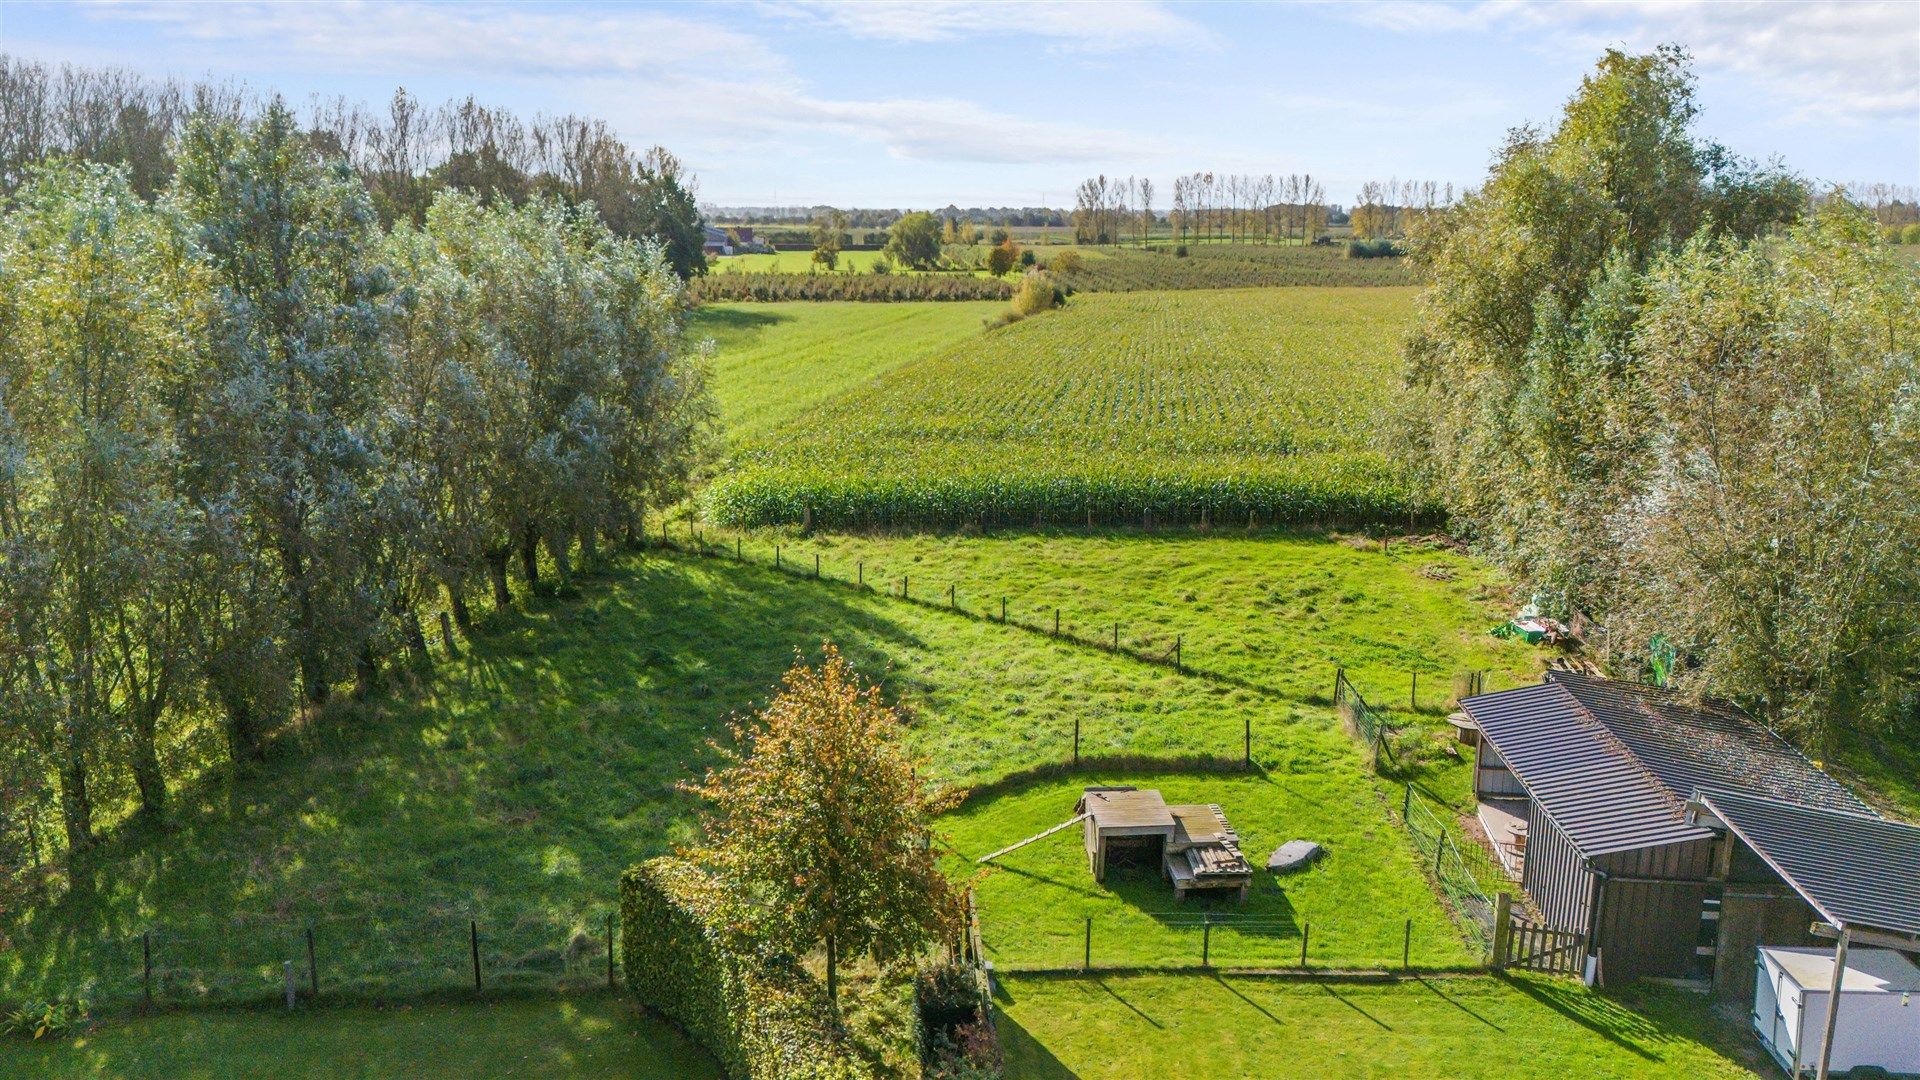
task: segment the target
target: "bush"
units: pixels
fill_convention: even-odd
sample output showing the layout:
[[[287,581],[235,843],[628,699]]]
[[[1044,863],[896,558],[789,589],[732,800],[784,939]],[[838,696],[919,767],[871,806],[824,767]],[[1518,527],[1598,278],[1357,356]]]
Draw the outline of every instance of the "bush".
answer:
[[[875,1071],[836,1034],[822,988],[790,958],[763,958],[730,931],[725,890],[705,872],[681,858],[661,857],[629,869],[620,881],[621,934],[627,986],[644,1004],[673,1021],[716,1056],[730,1076],[750,1080],[872,1080]]]
[[[1188,258],[1190,254],[1187,245],[1183,244],[1176,245],[1174,253],[1177,258]]]
[[[1085,269],[1085,260],[1077,251],[1067,250],[1053,256],[1046,268],[1057,273],[1064,274],[1076,273]]]
[[[1057,307],[1062,297],[1052,278],[1046,271],[1036,269],[1026,272],[1012,298],[1012,309],[1016,316],[1023,318]]]
[[[89,1018],[89,1005],[85,1000],[63,998],[29,1004],[0,1016],[0,1034],[28,1039],[38,1039],[49,1036],[59,1036],[71,1033]]]
[[[1019,263],[1023,267],[1032,268],[1038,260],[1032,250],[1023,248],[1020,253]]]
[[[1920,223],[1913,223],[1905,226],[1901,231],[1901,243],[1907,244],[1920,245]]]
[[[1347,246],[1346,253],[1348,258],[1384,258],[1401,256],[1405,253],[1391,240],[1383,238],[1375,240],[1350,240]]]

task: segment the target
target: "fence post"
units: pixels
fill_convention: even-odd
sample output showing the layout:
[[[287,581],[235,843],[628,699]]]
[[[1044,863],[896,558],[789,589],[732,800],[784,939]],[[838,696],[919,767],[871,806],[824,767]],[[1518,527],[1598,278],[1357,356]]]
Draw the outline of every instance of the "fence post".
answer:
[[[1183,635],[1177,633],[1174,651],[1174,667],[1176,671],[1183,671],[1182,654]]]
[[[1310,921],[1302,924],[1302,937],[1300,966],[1303,970],[1307,967],[1309,942],[1310,938]]]
[[[1203,947],[1202,968],[1210,968],[1210,947],[1211,913],[1203,913]]]
[[[1004,625],[1007,621],[1007,600],[1004,596],[1001,601],[1001,609],[1000,622]]]
[[[1503,891],[1495,896],[1495,923],[1492,944],[1491,967],[1500,968],[1506,964],[1512,928],[1511,917],[1511,893]]]
[[[776,568],[777,570],[782,568],[782,549],[780,545],[775,545],[776,559]]]
[[[1118,653],[1119,649],[1120,623],[1116,621],[1113,626],[1112,643],[1112,651]]]
[[[1409,704],[1409,711],[1417,711],[1417,692],[1418,674],[1416,670],[1411,673],[1411,680]]]
[[[741,538],[736,537],[736,561],[743,561],[743,547]]]
[[[957,587],[954,583],[950,583],[949,590],[949,609],[957,609],[956,591]]]
[[[910,587],[909,578],[906,574],[902,576],[902,589],[901,596],[903,600],[908,599]]]
[[[1341,699],[1341,686],[1344,679],[1344,668],[1336,664],[1336,674],[1334,683],[1333,700],[1337,706]]]
[[[150,1009],[152,1005],[152,967],[151,930],[143,932],[142,938],[143,944],[143,983],[145,1004]]]
[[[1403,801],[1403,823],[1411,829],[1412,825],[1410,813],[1411,809],[1411,803],[1413,794],[1410,781],[1405,786]]]
[[[1244,764],[1251,766],[1251,713],[1243,717],[1244,729],[1243,739],[1244,743],[1243,758]]]
[[[1074,722],[1073,749],[1073,766],[1078,767],[1080,756],[1080,744],[1081,722],[1080,718],[1076,716]]]
[[[283,979],[286,1007],[289,1012],[295,1010],[296,997],[295,980],[293,970],[293,962],[289,960],[283,960]]]
[[[614,944],[613,929],[614,914],[610,911],[605,917],[607,945],[606,957],[608,986],[610,990],[615,988]]]
[[[1056,606],[1053,631],[1053,636],[1057,638],[1060,634],[1061,622],[1061,614],[1060,609]]]
[[[821,577],[821,557],[817,552],[814,556],[814,572],[813,576],[818,581]]]
[[[476,919],[470,921],[470,935],[471,955],[475,990],[479,992],[482,988],[482,978]]]
[[[317,1000],[319,988],[314,932],[310,922],[305,930],[306,945],[309,964],[309,980],[311,995]]]
[[[1441,880],[1442,866],[1442,858],[1447,840],[1445,832],[1439,832],[1436,837],[1436,850],[1433,871],[1436,882]]]
[[[1412,921],[1409,917],[1405,922],[1405,929],[1403,943],[1403,970],[1410,970],[1410,948]]]
[[[1091,935],[1092,917],[1087,917],[1085,921],[1085,932],[1082,971],[1090,971],[1091,943]]]
[[[864,560],[857,561],[857,586],[864,589]]]

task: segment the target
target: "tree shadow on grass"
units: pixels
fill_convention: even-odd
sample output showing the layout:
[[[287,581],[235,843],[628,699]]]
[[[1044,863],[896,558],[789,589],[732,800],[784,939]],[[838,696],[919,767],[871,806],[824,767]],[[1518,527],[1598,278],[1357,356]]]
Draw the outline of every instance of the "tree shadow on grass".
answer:
[[[245,770],[216,769],[173,792],[167,828],[122,828],[72,863],[76,887],[16,916],[5,928],[15,949],[0,968],[0,982],[9,991],[140,990],[140,931],[167,927],[181,945],[155,961],[175,969],[277,968],[299,933],[306,920],[360,920],[319,939],[321,977],[343,977],[353,954],[340,937],[360,934],[397,969],[445,958],[445,926],[480,917],[484,949],[511,956],[559,948],[610,907],[616,875],[627,865],[694,839],[692,798],[677,788],[712,760],[707,740],[725,737],[725,718],[763,703],[798,650],[812,656],[830,638],[862,669],[889,683],[893,657],[926,645],[884,609],[850,603],[828,590],[769,588],[754,570],[715,574],[698,562],[639,556],[583,583],[578,600],[536,598],[521,615],[505,616],[417,687],[338,704],[275,743],[265,760]],[[525,927],[525,941],[489,940],[489,928]]]

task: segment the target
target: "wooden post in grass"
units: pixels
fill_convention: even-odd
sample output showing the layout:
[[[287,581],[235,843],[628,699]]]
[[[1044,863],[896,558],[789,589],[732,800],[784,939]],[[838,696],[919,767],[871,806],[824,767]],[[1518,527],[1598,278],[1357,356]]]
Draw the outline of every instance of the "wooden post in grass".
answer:
[[[613,931],[613,915],[610,911],[605,918],[607,946],[606,951],[606,963],[608,987],[610,990],[615,989],[614,942]]]
[[[471,956],[475,990],[479,992],[482,988],[482,978],[477,928],[477,919],[470,921],[470,936]]]
[[[817,552],[814,557],[814,571],[813,575],[816,580],[821,579],[821,557]]]
[[[857,586],[864,589],[864,560],[857,561]]]
[[[1119,649],[1120,623],[1116,621],[1113,626],[1112,641],[1112,651],[1118,653]]]
[[[777,570],[782,568],[782,549],[780,545],[776,545],[775,549],[776,555],[776,568]]]
[[[901,596],[903,600],[910,599],[910,584],[908,575],[903,575],[902,580],[902,585]]]
[[[293,962],[289,960],[283,960],[283,982],[286,1007],[289,1012],[294,1011],[296,1004],[296,998],[295,979],[293,971]]]
[[[1083,971],[1090,970],[1091,946],[1091,933],[1092,917],[1087,917],[1085,921],[1085,932],[1083,954]]]
[[[151,934],[150,930],[143,932],[142,938],[143,946],[143,965],[144,969],[143,980],[145,1005],[150,1010],[152,1005],[152,963]]]
[[[1409,711],[1417,711],[1417,695],[1418,673],[1415,671],[1411,673],[1411,682],[1409,704]]]
[[[1053,636],[1057,638],[1060,634],[1061,620],[1061,613],[1059,608],[1056,608],[1054,621]]]
[[[1302,927],[1303,930],[1302,939],[1300,965],[1303,969],[1307,967],[1308,961],[1308,952],[1310,937],[1310,922],[1305,922]]]
[[[1174,651],[1174,661],[1173,665],[1176,671],[1183,671],[1182,653],[1183,639],[1183,634],[1177,634]]]
[[[1412,922],[1411,918],[1406,918],[1403,942],[1403,970],[1410,970],[1410,947]]]
[[[1073,765],[1077,768],[1079,764],[1080,754],[1080,744],[1081,722],[1080,718],[1076,716],[1074,722],[1073,749]]]
[[[1244,726],[1243,741],[1244,746],[1243,755],[1244,764],[1251,767],[1251,722],[1250,713],[1243,717]]]
[[[736,561],[743,561],[743,547],[741,538],[736,537]]]
[[[305,929],[305,934],[309,973],[309,984],[311,996],[317,1000],[319,992],[315,943],[313,927],[310,923]]]
[[[1410,814],[1412,795],[1411,783],[1410,782],[1405,785],[1405,789],[1403,797],[1403,823],[1411,827],[1411,819]]]
[[[1211,917],[1210,913],[1203,913],[1203,945],[1202,968],[1210,968],[1210,945]]]
[[[1502,891],[1495,895],[1495,920],[1492,944],[1491,966],[1495,968],[1504,967],[1507,959],[1512,929],[1511,916],[1512,896],[1510,892]]]
[[[956,588],[956,584],[950,583],[949,590],[949,609],[957,609]]]
[[[1007,621],[1007,599],[1003,596],[1001,603],[1001,607],[1000,622],[1004,625]]]
[[[450,658],[456,658],[460,655],[453,628],[450,612],[443,610],[439,614],[439,619],[445,650]]]

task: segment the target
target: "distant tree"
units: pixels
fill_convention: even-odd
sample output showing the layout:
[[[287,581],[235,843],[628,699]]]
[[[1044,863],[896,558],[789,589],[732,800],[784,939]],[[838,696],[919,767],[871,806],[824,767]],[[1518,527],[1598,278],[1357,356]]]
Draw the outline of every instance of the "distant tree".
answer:
[[[1034,266],[1037,260],[1033,250],[1026,248],[1021,248],[1019,258],[1019,264],[1023,267],[1030,267]]]
[[[733,746],[715,747],[725,762],[692,789],[711,806],[705,827],[709,844],[698,856],[739,892],[740,908],[754,928],[798,953],[824,946],[828,996],[837,1001],[839,967],[850,957],[868,953],[907,957],[954,926],[955,890],[935,861],[931,821],[950,803],[930,787],[903,746],[904,721],[873,685],[867,685],[830,643],[818,668],[797,659],[771,703],[750,722],[732,725]]]
[[[836,268],[842,247],[842,237],[846,227],[846,215],[837,210],[833,210],[815,217],[812,224],[812,236],[813,242],[812,263],[830,271]]]
[[[929,212],[915,212],[904,215],[890,227],[885,251],[894,261],[913,269],[931,269],[938,263],[941,250],[941,227],[939,221]]]
[[[1007,242],[1011,239],[1011,235],[1006,227],[995,227],[989,235],[989,243],[996,246]]]
[[[1010,240],[1006,240],[990,249],[986,266],[990,273],[997,277],[1003,276],[1012,270],[1019,260],[1021,250]]]
[[[1901,229],[1900,242],[1904,244],[1920,245],[1920,223],[1906,225]]]

